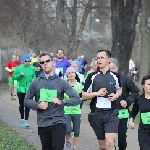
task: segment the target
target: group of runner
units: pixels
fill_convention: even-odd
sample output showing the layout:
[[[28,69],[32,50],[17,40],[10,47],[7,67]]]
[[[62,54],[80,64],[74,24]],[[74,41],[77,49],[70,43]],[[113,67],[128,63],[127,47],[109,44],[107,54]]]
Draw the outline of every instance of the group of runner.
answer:
[[[17,59],[16,55],[12,55],[12,60],[8,62],[5,69],[9,72],[9,84],[11,88],[11,98],[15,100],[17,94],[19,101],[19,108],[21,119],[21,127],[30,127],[28,120],[30,109],[37,110],[37,116],[38,132],[41,141],[43,150],[63,150],[65,141],[66,140],[65,149],[71,149],[76,150],[79,138],[80,130],[82,106],[84,100],[90,100],[90,107],[91,111],[88,115],[88,120],[98,140],[99,146],[99,150],[115,150],[115,139],[118,132],[118,150],[124,150],[128,147],[126,141],[127,135],[128,123],[130,128],[134,128],[134,120],[139,111],[140,113],[140,121],[138,133],[138,138],[140,150],[150,150],[150,122],[149,118],[150,114],[150,75],[143,77],[142,82],[143,94],[139,96],[139,89],[128,75],[119,72],[119,64],[117,58],[111,58],[111,53],[107,50],[98,50],[96,59],[93,60],[90,66],[92,67],[90,71],[88,71],[86,76],[83,75],[87,65],[86,61],[83,61],[84,56],[78,56],[78,58],[73,61],[64,59],[64,51],[60,49],[57,52],[57,58],[53,57],[53,53],[47,54],[43,53],[38,58],[34,52],[30,58],[30,54],[25,54],[22,60]],[[71,145],[70,137],[73,136],[73,145]],[[134,105],[130,112],[129,107],[132,103]]]

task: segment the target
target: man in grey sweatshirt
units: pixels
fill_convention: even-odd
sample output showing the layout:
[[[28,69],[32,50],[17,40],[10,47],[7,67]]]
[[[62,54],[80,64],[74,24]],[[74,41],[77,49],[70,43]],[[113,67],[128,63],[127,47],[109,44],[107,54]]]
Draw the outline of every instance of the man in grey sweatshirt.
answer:
[[[41,54],[40,57],[40,63],[43,70],[43,71],[31,84],[26,94],[24,104],[29,108],[37,111],[37,115],[38,133],[39,134],[42,145],[42,149],[45,150],[63,150],[65,141],[66,123],[64,115],[64,106],[72,106],[80,104],[81,102],[79,95],[76,92],[67,82],[62,79],[60,79],[55,73],[54,74],[52,57],[48,54]],[[65,93],[70,96],[70,100],[63,100],[64,98],[64,93]],[[35,95],[35,101],[32,100]],[[55,94],[52,93],[58,93],[54,96]]]

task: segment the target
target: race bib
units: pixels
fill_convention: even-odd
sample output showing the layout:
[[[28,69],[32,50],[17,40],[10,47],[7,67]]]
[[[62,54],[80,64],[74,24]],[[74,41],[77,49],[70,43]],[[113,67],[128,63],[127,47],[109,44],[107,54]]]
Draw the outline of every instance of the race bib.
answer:
[[[128,109],[120,109],[119,112],[119,116],[118,114],[119,119],[128,118],[129,118],[129,114]]]
[[[41,101],[52,102],[53,98],[56,98],[57,96],[57,90],[53,90],[47,89],[42,88],[41,90],[40,88],[40,100],[38,101]]]
[[[58,68],[61,72],[63,75],[63,71],[64,72],[62,67],[61,67],[59,68]]]
[[[150,112],[146,112],[148,113],[141,113],[141,119],[143,124],[150,124]]]

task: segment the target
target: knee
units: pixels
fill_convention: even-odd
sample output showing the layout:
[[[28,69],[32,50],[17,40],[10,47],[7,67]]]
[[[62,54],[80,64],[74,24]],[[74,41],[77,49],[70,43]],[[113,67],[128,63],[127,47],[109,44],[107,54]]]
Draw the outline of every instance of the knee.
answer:
[[[113,149],[114,147],[114,141],[110,140],[106,140],[106,144],[109,149]]]
[[[70,134],[72,132],[72,128],[67,126],[66,124],[66,134]]]
[[[106,144],[105,140],[101,140],[103,141],[99,141],[99,149],[102,150],[106,150]]]

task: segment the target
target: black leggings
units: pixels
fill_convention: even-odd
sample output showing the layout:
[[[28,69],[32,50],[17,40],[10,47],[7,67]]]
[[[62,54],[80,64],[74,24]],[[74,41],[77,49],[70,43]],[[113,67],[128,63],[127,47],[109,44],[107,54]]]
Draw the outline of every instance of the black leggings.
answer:
[[[138,138],[140,149],[141,150],[150,150],[150,133],[145,130],[144,130],[140,128],[138,130]]]
[[[17,95],[19,99],[19,110],[21,117],[21,119],[24,119],[24,116],[26,121],[27,119],[28,121],[29,116],[29,113],[30,109],[25,106],[24,105],[24,100],[26,93],[17,93]],[[24,115],[24,107],[25,108],[25,117]]]
[[[119,150],[125,150],[127,146],[126,137],[127,137],[127,133],[128,125],[127,127],[128,119],[129,118],[122,118],[124,119],[119,119],[118,132],[118,144]]]

